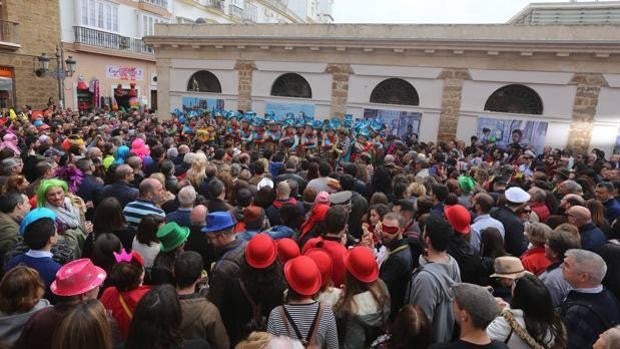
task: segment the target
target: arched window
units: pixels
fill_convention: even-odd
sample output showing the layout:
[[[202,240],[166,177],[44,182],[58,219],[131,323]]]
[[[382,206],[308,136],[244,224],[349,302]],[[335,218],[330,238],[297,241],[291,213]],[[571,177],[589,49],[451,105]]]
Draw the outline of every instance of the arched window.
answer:
[[[221,93],[221,87],[220,83],[218,79],[214,74],[210,72],[205,70],[201,70],[193,74],[190,78],[187,85],[187,91]]]
[[[530,114],[542,114],[543,110],[543,105],[540,96],[532,89],[526,86],[517,84],[512,84],[500,88],[491,95],[486,102],[484,110],[490,111],[511,113]]]
[[[312,98],[312,91],[310,86],[308,82],[301,75],[294,73],[287,73],[278,77],[275,81],[272,86],[271,93],[272,96],[295,97],[304,98]]]
[[[396,78],[389,78],[378,84],[371,93],[370,102],[373,103],[398,104],[403,105],[412,105],[416,106],[419,105],[419,97],[415,88],[408,82],[402,79]]]

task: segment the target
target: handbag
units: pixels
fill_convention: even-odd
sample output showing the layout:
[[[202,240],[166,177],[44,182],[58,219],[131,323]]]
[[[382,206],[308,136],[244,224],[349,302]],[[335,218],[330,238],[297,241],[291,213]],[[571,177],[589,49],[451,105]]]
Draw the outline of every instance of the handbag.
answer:
[[[526,329],[521,326],[517,321],[514,316],[510,311],[503,311],[502,315],[508,323],[511,328],[511,332],[507,340],[509,339],[513,332],[517,334],[519,338],[523,340],[530,348],[535,349],[546,349],[546,347],[539,344],[534,338],[530,336]]]

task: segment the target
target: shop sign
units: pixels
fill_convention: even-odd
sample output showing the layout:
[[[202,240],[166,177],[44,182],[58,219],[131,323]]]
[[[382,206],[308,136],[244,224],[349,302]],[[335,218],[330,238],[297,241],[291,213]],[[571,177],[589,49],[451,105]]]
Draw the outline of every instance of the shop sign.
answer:
[[[122,80],[137,81],[142,81],[144,78],[144,73],[143,69],[133,66],[108,65],[106,68],[106,77],[110,79]]]
[[[14,78],[14,71],[12,67],[10,67],[0,66],[0,77]]]

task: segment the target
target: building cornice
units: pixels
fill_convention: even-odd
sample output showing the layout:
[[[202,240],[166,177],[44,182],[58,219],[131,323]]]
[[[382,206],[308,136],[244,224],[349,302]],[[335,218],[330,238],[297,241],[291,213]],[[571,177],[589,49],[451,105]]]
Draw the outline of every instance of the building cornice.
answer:
[[[389,51],[393,53],[418,52],[431,55],[436,53],[458,55],[483,53],[492,56],[502,53],[517,53],[526,58],[539,54],[549,54],[566,57],[576,54],[588,54],[600,58],[620,55],[620,26],[535,26],[501,25],[376,25],[286,24],[220,25],[175,25],[157,24],[156,35],[143,38],[145,42],[157,49],[177,48],[187,46],[193,49],[220,49],[233,47],[238,50],[253,49],[269,50],[274,49],[294,50],[299,49],[308,49],[313,51],[332,50],[343,52],[351,50],[360,50],[364,52]]]

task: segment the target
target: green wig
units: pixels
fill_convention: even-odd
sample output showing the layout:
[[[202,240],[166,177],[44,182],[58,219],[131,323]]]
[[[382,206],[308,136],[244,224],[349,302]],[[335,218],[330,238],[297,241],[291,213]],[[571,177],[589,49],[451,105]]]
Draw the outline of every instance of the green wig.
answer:
[[[68,186],[65,181],[58,179],[54,178],[52,179],[48,179],[42,180],[37,190],[37,207],[44,207],[46,200],[46,194],[49,189],[53,187],[61,187],[66,194],[68,191]]]

